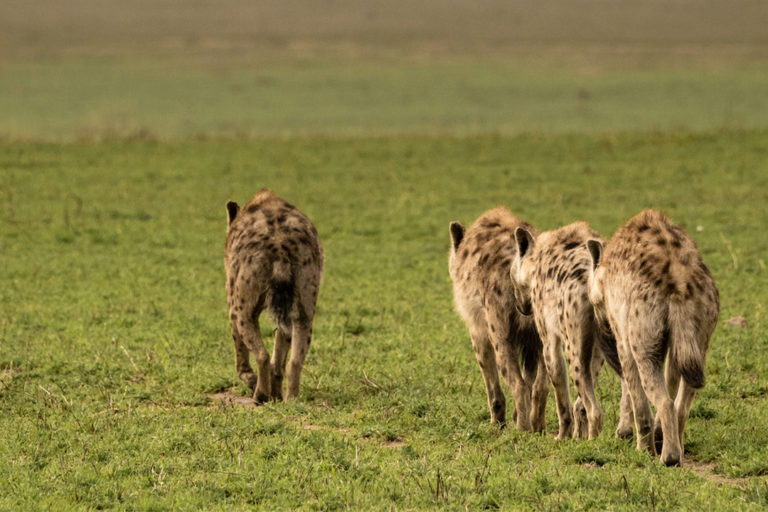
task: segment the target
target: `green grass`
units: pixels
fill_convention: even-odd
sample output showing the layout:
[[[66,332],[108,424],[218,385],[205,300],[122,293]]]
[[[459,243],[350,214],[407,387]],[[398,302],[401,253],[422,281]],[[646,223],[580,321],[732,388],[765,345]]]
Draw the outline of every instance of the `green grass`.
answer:
[[[681,509],[760,510],[768,506],[768,380],[765,327],[768,179],[768,131],[722,130],[703,133],[681,131],[592,135],[317,137],[216,141],[66,143],[5,142],[0,148],[0,362],[0,509],[353,509]],[[714,474],[736,480],[716,484],[685,468],[668,468],[611,435],[618,416],[618,381],[609,369],[603,372],[598,393],[606,411],[605,431],[595,442],[554,442],[557,418],[550,399],[547,436],[532,435],[491,427],[482,382],[464,326],[453,310],[447,267],[449,221],[469,221],[499,203],[544,230],[583,218],[606,236],[642,207],[660,207],[693,235],[720,288],[722,319],[713,337],[707,365],[707,384],[695,401],[685,438],[688,459],[714,464]],[[235,374],[224,297],[223,246],[226,200],[245,200],[261,186],[270,186],[302,208],[316,222],[328,260],[299,401],[250,409],[222,405],[206,395],[229,387],[246,394]],[[748,328],[731,328],[725,321],[734,315],[747,318]]]
[[[96,140],[122,138],[180,139],[191,137],[241,138],[322,134],[351,135],[418,133],[447,134],[547,132],[551,133],[653,130],[707,130],[729,128],[767,128],[768,74],[764,65],[739,63],[714,67],[627,69],[611,67],[594,70],[496,60],[442,59],[412,62],[352,61],[320,59],[282,63],[247,62],[228,70],[201,64],[178,65],[174,60],[113,60],[86,58],[10,64],[0,78],[0,137],[13,140]]]
[[[119,4],[82,0],[53,4],[39,0],[0,3],[0,140],[60,141],[130,139],[248,138],[304,135],[366,136],[420,133],[448,135],[546,133],[601,133],[617,131],[701,131],[768,128],[768,55],[766,10],[761,0],[698,0],[695,11],[685,4],[655,0],[620,6],[610,0],[591,0],[581,3],[553,0],[545,8],[502,0],[445,3],[439,0],[395,0],[369,5],[354,0],[269,2],[227,0],[180,9],[175,0],[128,0]]]
[[[768,506],[768,340],[765,331],[768,177],[768,85],[765,6],[761,0],[674,2],[656,0],[626,5],[607,0],[552,0],[544,9],[504,0],[457,2],[397,0],[371,5],[354,1],[196,2],[182,9],[172,0],[25,2],[0,3],[0,510],[356,510],[488,509],[519,510],[765,510]],[[606,413],[605,430],[598,440],[554,442],[557,418],[550,399],[546,436],[490,426],[483,384],[465,328],[453,308],[447,268],[450,220],[470,221],[500,203],[543,230],[584,218],[606,236],[642,208],[660,207],[693,235],[719,286],[723,311],[709,351],[706,385],[694,403],[686,433],[687,467],[669,468],[612,435],[618,416],[619,380],[604,369],[598,392]],[[236,377],[225,304],[223,256],[227,200],[244,201],[264,185],[273,188],[310,215],[320,232],[327,258],[313,337],[298,401],[237,408],[209,398],[212,393],[248,394]],[[727,325],[734,315],[747,318],[746,329]],[[261,328],[271,346],[271,323]]]

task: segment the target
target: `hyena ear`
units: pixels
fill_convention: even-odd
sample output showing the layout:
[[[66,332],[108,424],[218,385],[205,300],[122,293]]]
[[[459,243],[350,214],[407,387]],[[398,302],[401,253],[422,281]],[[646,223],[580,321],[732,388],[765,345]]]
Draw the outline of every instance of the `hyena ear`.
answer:
[[[592,239],[588,239],[586,243],[589,252],[591,257],[593,270],[597,268],[601,261],[602,253],[603,249],[603,245],[600,241]]]
[[[519,259],[524,258],[526,254],[530,251],[534,244],[534,239],[530,232],[524,228],[518,227],[515,231],[515,237]]]
[[[228,201],[226,206],[228,213],[228,224],[231,224],[235,219],[238,213],[240,208],[237,203],[233,201]]]
[[[465,229],[461,223],[456,221],[450,223],[450,233],[452,241],[452,246],[455,251],[463,239],[465,231]]]

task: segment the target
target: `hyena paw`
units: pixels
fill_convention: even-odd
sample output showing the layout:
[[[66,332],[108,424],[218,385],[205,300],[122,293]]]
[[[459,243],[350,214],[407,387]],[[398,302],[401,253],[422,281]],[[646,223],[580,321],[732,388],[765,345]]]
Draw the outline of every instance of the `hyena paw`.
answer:
[[[257,387],[258,378],[256,374],[252,372],[241,372],[238,377],[253,391]]]
[[[558,434],[555,439],[558,441],[574,438],[574,422],[572,417],[565,417],[560,419],[559,426]]]
[[[282,401],[283,397],[282,389],[283,385],[283,379],[281,378],[273,377],[271,388],[271,398],[278,401]]]
[[[254,391],[253,395],[253,399],[256,404],[258,405],[266,403],[270,398],[269,394],[259,391]]]
[[[495,424],[499,424],[503,428],[506,422],[506,404],[503,402],[498,400],[493,402],[491,406],[491,422]],[[513,413],[513,416],[516,416],[516,413]]]
[[[630,425],[619,425],[616,430],[616,437],[622,439],[627,440],[631,440],[633,437],[633,427]]]
[[[574,430],[574,438],[586,439],[589,434],[589,423],[585,406],[579,397],[574,405],[573,409],[574,423],[575,421]]]
[[[679,452],[675,453],[663,454],[661,458],[663,463],[667,466],[681,466],[681,456]]]

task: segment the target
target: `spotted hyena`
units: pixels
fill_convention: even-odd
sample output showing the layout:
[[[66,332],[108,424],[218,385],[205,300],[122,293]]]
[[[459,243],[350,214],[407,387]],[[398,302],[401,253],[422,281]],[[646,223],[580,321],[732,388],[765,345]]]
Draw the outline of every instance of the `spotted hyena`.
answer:
[[[598,240],[589,241],[588,246],[593,262],[589,279],[589,296],[597,314],[609,322],[615,335],[624,379],[632,399],[639,448],[658,452],[661,443],[661,460],[667,465],[679,465],[683,452],[683,432],[695,391],[704,385],[705,354],[719,315],[719,295],[711,274],[701,259],[695,243],[682,229],[672,223],[659,211],[645,210],[628,221],[605,246]],[[648,397],[657,410],[657,428],[653,429]]]
[[[300,375],[311,340],[312,325],[323,264],[323,254],[316,229],[302,212],[267,189],[263,189],[241,208],[234,202],[227,203],[228,216],[225,261],[227,279],[226,287],[231,327],[235,348],[236,369],[241,380],[254,390],[253,399],[260,403],[272,398],[282,400],[282,388],[288,350],[292,353],[287,368],[288,386],[285,399],[295,398],[299,392]],[[271,362],[260,333],[258,318],[263,309],[267,309],[277,324],[274,349]],[[258,368],[258,377],[254,374],[249,361],[249,351],[254,354]]]
[[[481,369],[485,384],[492,422],[504,425],[506,408],[505,396],[500,386],[498,371],[509,387],[515,400],[515,421],[520,430],[543,431],[545,424],[545,408],[549,384],[541,356],[541,342],[531,318],[521,315],[517,310],[509,274],[515,258],[514,230],[521,226],[536,234],[534,228],[511,214],[506,208],[499,207],[483,213],[467,230],[458,222],[450,223],[451,245],[449,271],[453,282],[455,305],[468,327],[476,358]]]
[[[595,388],[605,353],[613,367],[621,373],[611,332],[596,321],[593,307],[588,298],[587,276],[592,262],[586,244],[589,239],[603,241],[585,222],[577,222],[552,231],[542,232],[539,236],[523,227],[516,228],[517,257],[511,271],[517,306],[522,314],[533,314],[537,330],[542,340],[544,358],[547,370],[555,390],[559,422],[558,440],[573,436],[593,439],[601,433],[603,422],[603,412],[595,394]],[[570,376],[579,394],[572,413],[564,349],[570,363]],[[618,432],[631,431],[631,419],[623,413]],[[576,418],[576,430],[574,433],[574,414]]]

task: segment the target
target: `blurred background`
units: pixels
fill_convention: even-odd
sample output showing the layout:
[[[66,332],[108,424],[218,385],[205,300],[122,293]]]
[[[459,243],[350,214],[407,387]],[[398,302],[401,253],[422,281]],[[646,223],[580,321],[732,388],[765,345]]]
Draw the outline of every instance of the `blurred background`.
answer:
[[[763,0],[650,0],[639,2],[608,0],[555,0],[544,2],[509,0],[390,0],[386,1],[318,0],[132,0],[117,2],[101,0],[3,0],[0,4],[0,138],[15,140],[58,140],[229,138],[315,134],[344,135],[404,133],[457,133],[586,132],[760,128],[768,125],[768,4]]]

